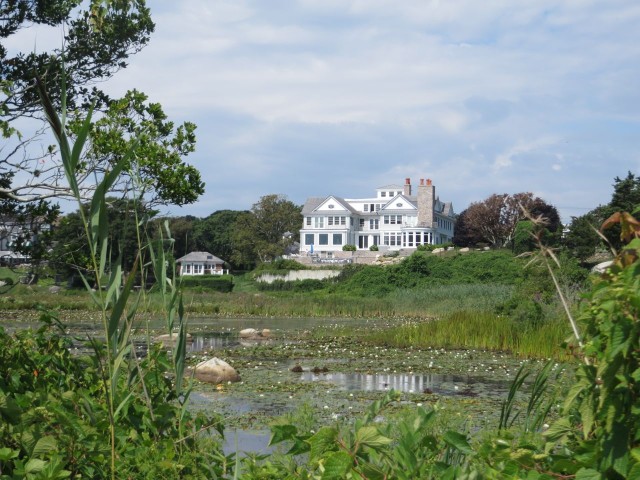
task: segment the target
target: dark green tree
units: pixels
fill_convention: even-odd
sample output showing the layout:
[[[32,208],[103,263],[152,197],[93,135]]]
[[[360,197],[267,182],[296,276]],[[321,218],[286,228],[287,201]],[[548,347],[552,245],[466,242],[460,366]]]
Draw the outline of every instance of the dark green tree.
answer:
[[[608,246],[597,232],[604,221],[616,212],[625,212],[633,213],[640,205],[640,177],[628,172],[625,178],[615,177],[613,185],[613,193],[609,203],[599,206],[582,216],[573,218],[569,230],[563,242],[571,254],[583,261],[586,261],[600,251],[607,251],[609,246],[618,251],[622,245],[620,238],[620,228],[617,224],[602,232],[608,242]]]
[[[301,207],[288,200],[283,195],[271,194],[262,197],[252,208],[250,212],[242,215],[237,218],[232,238],[233,244],[232,262],[252,267],[258,261],[262,262],[271,261],[284,253],[287,246],[299,239],[299,230],[302,223]],[[292,233],[293,235],[285,237],[286,232]]]
[[[167,222],[171,236],[174,240],[173,251],[175,258],[181,257],[193,251],[201,250],[196,243],[194,236],[194,230],[196,226],[201,220],[191,215],[184,216],[161,218],[155,219],[150,227],[151,234],[153,238],[158,239],[161,231],[163,236],[167,237],[164,228],[165,221]]]
[[[233,233],[237,219],[250,212],[243,211],[221,210],[215,212],[207,217],[196,222],[194,226],[193,236],[198,250],[209,252],[218,257],[226,261],[231,263],[234,267],[239,266],[234,264],[232,259],[233,255]]]
[[[143,218],[153,216],[155,212],[148,209],[141,203],[134,203],[125,199],[109,199],[108,217],[110,228],[109,233],[112,247],[107,253],[109,258],[114,261],[121,255],[123,268],[127,271],[131,268],[138,252],[138,242],[146,243],[147,231],[139,231],[138,226]],[[50,265],[58,273],[68,277],[78,273],[84,273],[91,270],[91,265],[89,265],[90,254],[83,225],[79,210],[62,217],[53,232],[52,238],[54,246],[50,256]],[[83,207],[88,210],[88,204]]]

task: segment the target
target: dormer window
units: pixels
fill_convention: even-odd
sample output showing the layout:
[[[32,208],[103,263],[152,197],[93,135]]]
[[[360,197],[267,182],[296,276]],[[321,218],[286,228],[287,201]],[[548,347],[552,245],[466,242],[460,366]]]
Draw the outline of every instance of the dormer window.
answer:
[[[386,191],[385,193],[384,191],[380,193],[381,198],[382,197],[386,197]]]

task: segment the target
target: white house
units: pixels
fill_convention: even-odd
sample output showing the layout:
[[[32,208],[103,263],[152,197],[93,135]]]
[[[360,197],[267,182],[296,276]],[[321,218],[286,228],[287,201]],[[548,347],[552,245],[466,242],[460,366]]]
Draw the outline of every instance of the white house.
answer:
[[[229,274],[228,269],[224,269],[224,261],[221,259],[207,252],[192,252],[176,260],[176,262],[179,266],[179,275],[216,275]]]
[[[15,250],[16,244],[19,238],[24,239],[24,245],[28,247],[33,243],[37,241],[39,234],[49,231],[51,227],[43,222],[41,218],[35,217],[24,220],[19,220],[10,216],[0,216],[0,264],[9,264],[28,263],[30,260],[29,256]]]
[[[318,253],[339,251],[347,244],[355,245],[357,249],[367,249],[376,244],[382,250],[398,250],[402,248],[415,248],[422,244],[436,245],[450,242],[453,237],[455,220],[452,203],[440,201],[435,192],[435,187],[430,179],[421,179],[414,195],[409,177],[403,185],[390,185],[378,188],[375,197],[355,199],[346,199],[334,196],[309,198],[303,207],[303,226],[300,232],[300,253]]]

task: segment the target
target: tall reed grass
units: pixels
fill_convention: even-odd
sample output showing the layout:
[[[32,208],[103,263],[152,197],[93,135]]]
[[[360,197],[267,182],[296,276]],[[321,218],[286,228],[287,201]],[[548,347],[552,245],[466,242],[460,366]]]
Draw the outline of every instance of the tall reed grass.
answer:
[[[551,321],[540,326],[524,326],[506,317],[487,312],[459,311],[447,315],[439,319],[425,322],[406,322],[400,325],[386,329],[372,332],[364,337],[364,341],[398,347],[470,349],[484,349],[509,352],[517,356],[529,358],[547,358],[566,359],[566,352],[560,345],[570,333],[568,326],[560,320]]]

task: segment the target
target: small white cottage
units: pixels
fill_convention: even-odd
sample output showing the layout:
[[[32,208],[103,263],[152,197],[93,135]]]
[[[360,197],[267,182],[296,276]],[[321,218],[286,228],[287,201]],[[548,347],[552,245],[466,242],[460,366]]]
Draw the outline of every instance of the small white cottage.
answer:
[[[228,269],[224,269],[225,261],[207,252],[192,252],[176,260],[179,267],[179,275],[216,275],[229,274]]]

